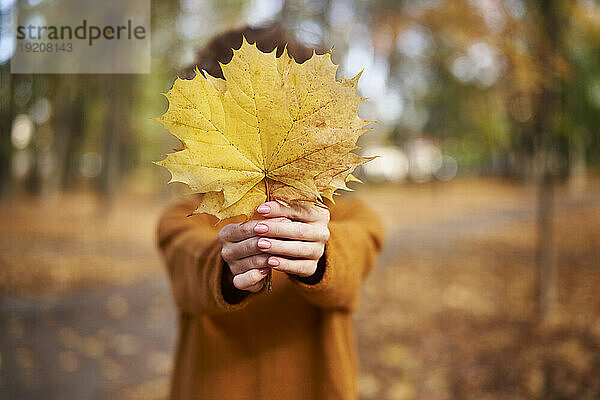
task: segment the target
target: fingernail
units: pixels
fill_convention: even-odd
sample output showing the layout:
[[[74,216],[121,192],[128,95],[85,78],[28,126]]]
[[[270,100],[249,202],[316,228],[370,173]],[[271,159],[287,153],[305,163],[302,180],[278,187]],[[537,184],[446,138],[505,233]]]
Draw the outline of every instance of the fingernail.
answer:
[[[262,275],[264,275],[268,274],[269,268],[260,268],[259,271]]]
[[[270,258],[268,261],[268,264],[273,267],[276,267],[280,265],[280,261],[279,260],[274,258]]]
[[[257,211],[261,214],[266,214],[270,213],[271,209],[268,205],[264,204],[261,204],[257,209]]]
[[[260,239],[258,242],[258,247],[262,249],[267,249],[271,247],[271,245],[270,241],[264,239]]]
[[[267,226],[264,224],[257,224],[254,229],[255,232],[258,233],[266,233],[268,230],[268,226]]]

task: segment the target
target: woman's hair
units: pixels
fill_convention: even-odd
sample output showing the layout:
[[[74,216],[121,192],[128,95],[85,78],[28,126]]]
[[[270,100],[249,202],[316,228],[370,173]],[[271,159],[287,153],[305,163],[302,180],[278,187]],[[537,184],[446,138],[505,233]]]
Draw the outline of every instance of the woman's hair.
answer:
[[[241,45],[243,36],[251,43],[255,43],[260,50],[264,52],[270,52],[277,47],[277,56],[281,55],[285,46],[287,46],[287,52],[291,56],[299,63],[304,62],[312,56],[313,50],[303,45],[290,37],[283,31],[279,25],[271,25],[271,26],[256,28],[247,27],[239,30],[233,30],[222,34],[214,38],[202,49],[196,54],[196,58],[193,64],[185,68],[180,74],[181,78],[192,79],[195,75],[194,70],[196,66],[201,70],[205,70],[211,75],[215,77],[224,78],[219,63],[225,64],[229,62],[233,55],[232,49],[238,49]]]

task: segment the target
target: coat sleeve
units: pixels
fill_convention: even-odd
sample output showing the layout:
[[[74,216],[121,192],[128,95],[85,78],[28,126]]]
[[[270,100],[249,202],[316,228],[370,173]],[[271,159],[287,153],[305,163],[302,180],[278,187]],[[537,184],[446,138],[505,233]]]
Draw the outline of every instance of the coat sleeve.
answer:
[[[360,284],[374,265],[382,245],[383,237],[383,231],[380,218],[360,201],[341,201],[332,207],[331,218],[329,225],[330,237],[325,249],[322,275],[319,281],[313,284],[299,279],[293,279],[304,296],[312,303],[321,308],[331,308],[352,310],[357,307]]]
[[[245,296],[239,303],[232,304],[227,301],[224,296],[221,282],[225,265],[221,257],[221,247],[217,239],[216,219],[206,215],[190,215],[195,209],[197,205],[197,199],[191,198],[174,205],[163,214],[158,224],[157,235],[158,246],[164,257],[166,266],[170,277],[173,295],[177,306],[184,312],[192,314],[212,314],[238,310],[244,307],[252,295]]]

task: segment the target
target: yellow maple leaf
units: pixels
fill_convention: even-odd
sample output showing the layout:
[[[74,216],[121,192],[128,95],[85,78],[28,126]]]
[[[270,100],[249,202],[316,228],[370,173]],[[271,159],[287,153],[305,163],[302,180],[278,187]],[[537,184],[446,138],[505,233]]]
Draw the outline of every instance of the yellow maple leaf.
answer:
[[[284,51],[280,57],[276,57],[276,51],[264,53],[244,39],[239,50],[234,50],[232,61],[221,66],[225,79],[218,79],[198,70],[192,80],[177,79],[166,95],[170,108],[157,120],[183,143],[183,149],[170,154],[157,164],[166,167],[172,174],[171,182],[184,182],[196,193],[205,193],[196,212],[212,214],[221,219],[242,215],[250,218],[259,204],[268,200],[277,200],[288,204],[298,202],[322,204],[322,197],[331,199],[336,189],[349,190],[345,183],[356,179],[350,174],[359,165],[370,160],[352,153],[360,136],[371,122],[358,117],[358,107],[364,99],[359,97],[356,88],[360,74],[351,79],[335,80],[337,66],[331,62],[330,53],[314,55],[302,64],[297,63]]]

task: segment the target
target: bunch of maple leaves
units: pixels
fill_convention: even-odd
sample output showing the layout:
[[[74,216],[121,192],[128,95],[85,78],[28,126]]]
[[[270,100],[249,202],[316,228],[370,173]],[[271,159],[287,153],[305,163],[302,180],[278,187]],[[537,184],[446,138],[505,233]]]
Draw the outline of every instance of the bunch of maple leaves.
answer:
[[[168,111],[157,120],[184,144],[182,149],[170,154],[157,164],[166,167],[172,174],[171,182],[182,182],[188,185],[194,193],[204,193],[195,213],[209,213],[221,220],[240,215],[251,218],[258,206],[265,201],[274,200],[287,204],[300,203],[323,205],[324,197],[332,200],[336,189],[350,190],[345,183],[355,179],[351,173],[357,166],[371,160],[353,153],[358,139],[372,122],[358,117],[358,108],[363,99],[357,95],[357,85],[360,74],[351,79],[336,80],[337,66],[331,62],[330,53],[314,55],[302,64],[297,63],[284,51],[280,57],[276,57],[276,51],[264,53],[244,39],[239,50],[234,50],[232,61],[221,66],[225,80],[216,78],[196,69],[196,75],[192,80],[177,79],[166,95],[169,105]]]

